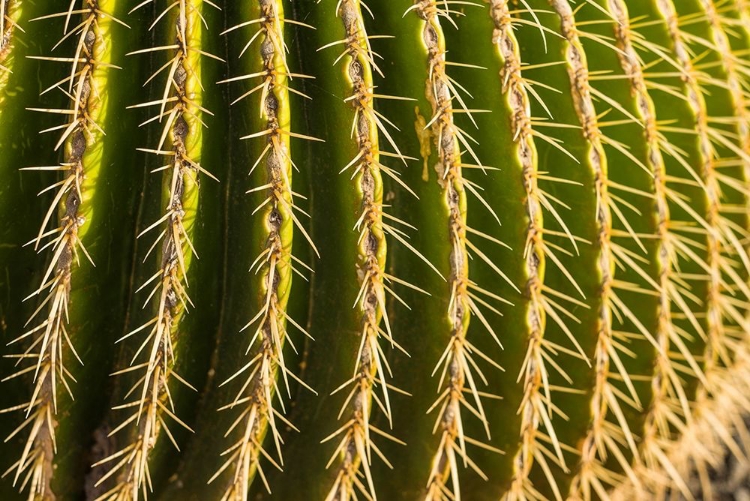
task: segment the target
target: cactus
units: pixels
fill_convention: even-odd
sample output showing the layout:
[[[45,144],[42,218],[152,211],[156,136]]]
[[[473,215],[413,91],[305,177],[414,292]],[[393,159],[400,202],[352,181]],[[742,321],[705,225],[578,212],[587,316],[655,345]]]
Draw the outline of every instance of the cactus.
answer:
[[[552,500],[713,498],[711,469],[725,453],[749,461],[750,321],[750,5],[744,0],[326,0],[174,0],[74,0],[59,6],[28,0],[0,0],[0,272],[0,417],[1,499],[106,501],[296,499]]]

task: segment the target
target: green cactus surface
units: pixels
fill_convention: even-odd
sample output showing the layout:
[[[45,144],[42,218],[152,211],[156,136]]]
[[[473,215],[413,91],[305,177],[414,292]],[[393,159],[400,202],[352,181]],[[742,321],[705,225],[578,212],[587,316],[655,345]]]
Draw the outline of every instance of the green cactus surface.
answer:
[[[59,501],[417,500],[454,501],[717,499],[713,471],[728,454],[750,469],[750,22],[747,0],[232,0],[0,0],[0,434],[0,500]]]

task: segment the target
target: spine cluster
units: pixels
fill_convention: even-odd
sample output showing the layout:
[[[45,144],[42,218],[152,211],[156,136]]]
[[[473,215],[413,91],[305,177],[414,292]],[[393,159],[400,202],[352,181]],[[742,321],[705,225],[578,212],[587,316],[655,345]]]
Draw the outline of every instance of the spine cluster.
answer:
[[[8,59],[11,54],[14,37],[14,32],[17,28],[15,19],[20,11],[20,1],[2,0],[0,3],[0,88],[4,87],[10,72],[8,65]]]

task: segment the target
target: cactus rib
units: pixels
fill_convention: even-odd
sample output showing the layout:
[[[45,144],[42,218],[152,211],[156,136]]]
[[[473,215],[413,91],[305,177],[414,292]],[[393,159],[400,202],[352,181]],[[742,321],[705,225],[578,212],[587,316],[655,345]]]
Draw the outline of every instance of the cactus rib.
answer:
[[[439,432],[438,445],[432,456],[426,491],[426,500],[461,499],[458,466],[461,461],[482,477],[487,477],[469,457],[466,444],[496,450],[481,441],[466,435],[462,412],[469,411],[481,422],[489,441],[490,435],[489,425],[482,402],[482,396],[488,396],[478,390],[478,379],[486,382],[474,359],[478,356],[499,369],[499,366],[480,351],[467,337],[471,315],[475,316],[500,346],[500,341],[478,306],[487,304],[474,293],[485,294],[489,293],[468,277],[469,250],[488,264],[504,280],[508,280],[500,268],[489,260],[467,237],[467,233],[472,231],[467,224],[467,194],[471,193],[499,220],[493,209],[484,200],[476,187],[462,177],[462,149],[476,161],[478,168],[483,168],[470,145],[471,138],[454,123],[454,114],[461,112],[472,115],[457,90],[462,88],[447,73],[446,44],[439,18],[443,17],[451,22],[450,1],[416,0],[406,13],[413,11],[420,21],[420,38],[425,50],[428,75],[425,84],[425,96],[432,109],[432,116],[424,126],[437,150],[437,161],[435,169],[447,220],[447,231],[450,247],[446,322],[450,327],[448,343],[433,370],[433,375],[440,372],[438,383],[438,396],[428,411],[438,410],[433,432]],[[454,110],[454,99],[458,102],[461,110]],[[475,3],[465,2],[466,5],[477,7]],[[472,395],[472,403],[464,395]],[[491,295],[496,301],[504,300]]]
[[[710,137],[706,105],[701,94],[697,73],[694,68],[691,53],[680,26],[680,21],[674,5],[670,0],[657,5],[666,21],[678,61],[683,68],[688,100],[696,119],[696,132],[699,138],[700,149],[703,156],[700,171],[701,180],[704,185],[709,203],[705,221],[706,235],[708,255],[704,263],[708,281],[707,297],[705,301],[706,335],[707,339],[706,352],[710,351],[709,345],[716,343],[723,329],[719,300],[721,287],[720,252],[719,205],[718,181],[716,180],[715,161]],[[678,470],[680,459],[676,464],[674,456],[660,462]],[[681,480],[675,484],[684,495],[691,496],[687,487]],[[693,409],[690,416],[683,416],[689,426],[693,421]],[[673,479],[681,479],[676,470]],[[675,445],[667,442],[667,447],[671,448]],[[702,377],[704,385],[708,382]],[[689,431],[684,430],[683,435]]]
[[[524,253],[528,278],[524,288],[530,296],[528,346],[519,377],[526,392],[518,411],[521,417],[520,448],[513,462],[514,477],[506,499],[524,499],[531,487],[527,481],[535,456],[545,462],[544,456],[534,452],[544,445],[538,441],[538,424],[547,412],[546,408],[551,402],[545,400],[542,391],[548,380],[544,352],[545,347],[544,334],[548,306],[545,296],[544,273],[548,249],[544,244],[543,210],[554,210],[538,184],[537,152],[534,144],[536,136],[530,111],[529,92],[535,93],[530,83],[524,78],[518,42],[513,31],[515,19],[511,15],[507,0],[493,0],[490,11],[496,30],[492,39],[501,52],[504,63],[504,73],[500,75],[503,85],[503,91],[513,102],[513,127],[519,156],[522,160],[528,219],[527,241]],[[554,430],[550,428],[544,438],[550,437],[552,445],[555,449],[559,448]],[[553,312],[552,317],[555,322],[561,322],[560,318]],[[545,388],[546,396],[550,391]]]
[[[740,273],[750,270],[750,262],[745,247],[736,233],[744,232],[747,227],[747,220],[738,228],[727,215],[730,201],[726,195],[728,190],[739,192],[745,207],[750,196],[750,191],[735,180],[721,171],[722,167],[739,167],[743,174],[748,171],[750,164],[750,135],[747,102],[742,86],[746,79],[740,74],[722,21],[723,17],[718,11],[713,0],[701,0],[702,14],[709,27],[711,48],[721,59],[721,67],[728,81],[721,88],[727,88],[731,109],[726,117],[710,115],[711,135],[714,145],[714,151],[723,146],[727,152],[721,155],[717,152],[717,178],[721,200],[719,211],[726,241],[722,249],[723,253],[729,255],[722,263],[722,271],[728,275],[730,283],[738,287],[739,291],[726,291],[731,295],[739,293],[747,300],[750,290]],[[725,343],[724,347],[711,347],[713,361],[707,361],[707,371],[712,370],[721,361],[727,362],[727,357],[731,354],[730,335],[736,329],[726,328],[725,335],[720,338],[720,343]],[[722,301],[725,317],[737,321],[743,328],[742,313],[731,303]],[[732,122],[730,133],[726,133],[712,126],[723,123],[727,118]],[[729,259],[738,259],[744,264],[744,270],[736,271],[737,265],[727,264]],[[704,86],[717,84],[711,75],[704,79]],[[749,304],[745,302],[739,304],[740,308],[748,308]],[[739,144],[735,145],[729,140],[737,137]]]
[[[139,54],[168,50],[172,57],[151,78],[168,69],[162,99],[133,106],[134,107],[159,106],[158,114],[148,121],[158,121],[164,123],[157,147],[141,151],[166,157],[170,163],[157,171],[164,170],[163,187],[166,212],[154,223],[140,233],[139,238],[164,224],[163,229],[150,249],[149,254],[161,243],[160,267],[138,290],[152,287],[145,304],[154,300],[155,316],[149,321],[122,337],[120,342],[144,331],[149,332],[136,352],[129,366],[114,373],[118,376],[135,371],[144,373],[132,387],[125,398],[136,397],[114,408],[125,410],[131,414],[108,435],[113,435],[131,427],[135,428],[119,450],[93,465],[109,465],[110,470],[98,480],[97,486],[103,484],[111,476],[118,475],[115,485],[97,498],[104,500],[137,500],[142,491],[145,499],[150,488],[149,455],[163,430],[173,445],[177,447],[166,420],[167,416],[184,428],[190,429],[175,413],[169,383],[176,381],[191,389],[190,384],[173,371],[180,334],[180,321],[191,302],[187,292],[187,273],[195,252],[191,239],[194,229],[199,196],[199,174],[212,175],[200,165],[202,128],[201,114],[209,112],[202,107],[201,56],[215,57],[201,50],[201,10],[204,4],[201,0],[179,0],[166,8],[153,24],[164,18],[169,22],[174,41],[171,45],[140,50],[130,54]],[[146,362],[135,364],[143,352],[146,356]],[[168,14],[176,5],[178,11],[171,18]]]
[[[625,304],[618,300],[615,291],[616,284],[614,275],[616,258],[629,259],[626,253],[617,253],[617,246],[612,240],[612,222],[611,209],[617,210],[608,190],[607,159],[603,145],[608,142],[601,132],[593,100],[594,95],[602,97],[590,84],[586,56],[580,40],[581,35],[568,0],[551,0],[550,4],[561,20],[561,33],[568,43],[566,55],[572,95],[584,136],[589,144],[587,163],[594,173],[595,194],[597,202],[596,212],[599,253],[598,271],[601,277],[597,342],[594,354],[595,382],[591,403],[592,421],[581,446],[581,455],[578,472],[572,481],[571,490],[572,496],[583,496],[585,500],[590,498],[592,488],[600,494],[603,490],[597,458],[605,447],[618,457],[619,447],[616,441],[624,439],[630,449],[636,451],[635,443],[610,380],[610,364],[615,363],[636,404],[638,398],[628,374],[622,366],[613,337],[612,316],[619,309],[622,315],[633,317]],[[606,419],[609,411],[614,411],[619,429],[608,426]],[[617,460],[627,468],[627,462],[620,456]]]
[[[224,470],[231,467],[233,473],[222,494],[222,500],[247,499],[250,482],[256,470],[265,484],[266,479],[260,464],[261,455],[278,469],[282,463],[280,428],[276,418],[291,426],[273,405],[273,397],[277,392],[277,372],[281,372],[287,388],[290,371],[284,360],[283,349],[288,337],[287,322],[297,325],[286,312],[294,267],[292,251],[292,225],[297,225],[307,238],[306,233],[293,212],[296,208],[293,200],[290,137],[296,136],[290,129],[290,116],[288,80],[297,74],[290,73],[287,63],[284,39],[284,13],[282,3],[274,0],[259,0],[251,5],[257,18],[230,27],[226,33],[251,24],[259,24],[258,34],[246,46],[258,37],[261,71],[231,78],[227,82],[259,77],[262,82],[235,100],[234,104],[260,91],[259,110],[263,129],[244,138],[261,138],[266,144],[250,170],[250,174],[262,164],[265,183],[247,192],[263,191],[268,194],[255,211],[263,208],[262,249],[251,265],[262,288],[258,293],[261,304],[257,314],[243,327],[243,331],[257,324],[246,351],[253,358],[223,383],[244,376],[245,382],[233,401],[219,409],[225,412],[237,407],[242,410],[228,430],[227,435],[237,428],[242,431],[237,440],[221,454],[227,458],[209,482],[213,482]],[[271,434],[279,460],[274,460],[261,448],[267,429]]]
[[[670,203],[681,200],[680,195],[673,191],[665,162],[665,156],[673,158],[686,165],[685,159],[670,146],[664,134],[659,131],[657,112],[641,59],[635,47],[648,46],[646,39],[631,27],[627,7],[622,0],[608,0],[609,11],[616,23],[614,27],[615,35],[620,51],[618,55],[623,69],[638,100],[639,117],[643,123],[648,154],[646,159],[653,176],[654,209],[657,219],[657,232],[659,264],[657,293],[659,297],[658,325],[654,336],[657,348],[656,364],[651,382],[652,400],[645,417],[639,453],[633,467],[637,474],[643,475],[642,467],[657,468],[665,459],[662,442],[663,423],[674,419],[674,408],[680,409],[685,417],[690,415],[688,399],[669,354],[674,347],[694,371],[700,373],[700,369],[684,342],[672,319],[673,310],[688,316],[700,332],[700,328],[680,290],[678,255],[680,251],[677,242],[680,238],[673,228],[686,224],[674,219],[670,213]],[[691,168],[692,177],[699,177]],[[657,48],[652,44],[650,51]],[[658,47],[658,52],[665,51]]]
[[[33,109],[37,111],[70,116],[68,123],[50,130],[63,130],[55,149],[64,146],[64,161],[57,166],[30,167],[23,170],[49,170],[62,172],[63,179],[44,190],[56,193],[33,243],[37,251],[49,249],[52,255],[39,288],[30,297],[45,297],[28,321],[27,325],[43,313],[41,321],[12,341],[29,343],[27,349],[19,356],[19,361],[33,361],[31,365],[20,369],[5,379],[14,378],[30,372],[34,375],[33,393],[29,402],[15,408],[25,412],[24,422],[10,436],[28,427],[28,437],[20,458],[12,467],[15,483],[25,473],[21,488],[30,487],[29,496],[52,497],[50,484],[53,474],[53,460],[57,450],[55,432],[60,386],[72,397],[69,381],[75,379],[64,365],[71,355],[82,363],[71,341],[67,327],[71,286],[75,263],[80,265],[80,252],[94,265],[83,243],[91,216],[90,204],[96,184],[100,143],[103,132],[97,121],[104,112],[106,73],[111,68],[106,40],[112,22],[119,22],[94,0],[86,0],[81,9],[75,10],[72,2],[69,10],[43,18],[64,17],[68,20],[76,14],[81,14],[82,22],[71,28],[67,22],[62,40],[75,37],[76,43],[73,58],[38,56],[34,58],[72,64],[70,75],[49,89],[68,87],[66,93],[70,100],[70,109]],[[57,228],[46,230],[53,218],[57,220]]]
[[[592,418],[582,442],[578,470],[571,482],[569,497],[590,500],[593,492],[600,496],[606,493],[605,483],[613,483],[616,476],[603,465],[609,453],[631,478],[633,473],[621,447],[637,455],[635,440],[625,416],[621,402],[636,408],[640,407],[639,397],[618,352],[627,350],[617,341],[617,336],[633,333],[613,331],[613,316],[637,321],[630,308],[617,294],[618,284],[615,275],[615,262],[624,262],[645,275],[626,248],[616,243],[611,212],[615,213],[626,226],[623,236],[640,242],[617,204],[618,198],[610,193],[610,189],[618,187],[610,179],[607,171],[608,161],[603,145],[621,148],[617,143],[607,138],[600,128],[593,100],[595,96],[605,103],[612,105],[612,100],[595,87],[581,40],[588,39],[596,43],[607,43],[595,33],[588,33],[579,24],[568,1],[555,1],[551,4],[562,20],[561,31],[569,45],[566,53],[573,97],[583,134],[590,144],[587,163],[593,170],[597,204],[597,214],[601,303],[599,312],[597,341],[593,358],[595,380],[590,405]],[[624,107],[614,103],[614,107],[626,115],[624,123],[637,120]],[[612,383],[618,377],[625,386],[627,394],[620,393]],[[650,336],[645,327],[640,327],[645,336]],[[628,284],[618,286],[628,289]],[[577,11],[584,10],[582,4]]]
[[[733,367],[732,357],[735,345],[734,337],[743,338],[742,332],[747,330],[745,310],[750,289],[741,274],[749,268],[747,250],[737,233],[747,231],[728,216],[733,212],[729,192],[739,193],[747,206],[748,191],[723,171],[727,168],[738,168],[746,174],[750,157],[748,150],[748,119],[742,82],[733,59],[731,49],[714,2],[710,0],[699,0],[697,13],[675,17],[677,30],[684,24],[703,22],[707,27],[708,39],[703,40],[697,34],[681,32],[689,46],[700,47],[706,46],[710,52],[716,52],[727,82],[718,84],[711,69],[694,77],[697,95],[696,101],[700,109],[699,132],[703,129],[710,151],[710,165],[706,166],[708,193],[716,198],[709,222],[714,218],[717,234],[714,238],[709,232],[709,249],[714,248],[717,269],[711,275],[712,288],[707,315],[710,322],[714,313],[714,329],[709,322],[708,339],[703,359],[705,381],[694,396],[693,415],[696,424],[690,424],[671,453],[672,461],[683,475],[695,467],[700,479],[704,496],[712,497],[712,490],[707,467],[712,457],[700,448],[685,448],[686,444],[700,437],[707,422],[731,450],[739,451],[732,438],[729,430],[715,412],[721,409],[715,399],[733,395],[722,388],[726,383],[723,375],[727,367]],[[718,97],[704,97],[703,92],[711,87],[728,94],[729,106],[725,113],[731,122],[729,131],[722,130],[725,118],[712,112],[711,103],[717,102]],[[711,310],[710,303],[716,303],[715,313]],[[738,145],[734,145],[730,138],[738,138]],[[693,63],[693,68],[700,69],[700,63]],[[676,5],[676,16],[681,10]]]
[[[344,49],[336,62],[344,60],[346,78],[344,86],[347,95],[344,100],[353,108],[352,139],[356,144],[356,154],[341,172],[352,171],[351,177],[357,184],[359,215],[354,229],[358,232],[357,268],[358,292],[354,307],[361,318],[360,341],[352,378],[337,388],[334,393],[351,387],[339,414],[339,419],[344,418],[345,424],[322,441],[326,442],[340,436],[340,440],[328,464],[329,468],[336,462],[333,484],[326,496],[327,500],[356,498],[359,490],[365,497],[376,499],[375,486],[370,468],[372,451],[389,464],[386,458],[371,438],[374,434],[400,442],[372,424],[373,401],[381,409],[388,421],[392,421],[391,406],[386,379],[389,370],[379,338],[395,343],[386,311],[386,279],[391,280],[385,273],[387,249],[385,234],[391,234],[400,241],[403,237],[384,220],[383,193],[383,173],[399,183],[396,172],[380,163],[381,148],[379,134],[383,135],[395,150],[394,156],[404,159],[384,125],[389,121],[376,111],[374,105],[376,96],[389,98],[375,94],[372,76],[373,71],[383,76],[370,46],[370,41],[380,36],[368,35],[362,14],[363,3],[358,0],[340,0],[337,6],[336,14],[343,24],[345,39],[325,45],[324,49],[344,44]],[[374,390],[379,384],[382,390],[379,396]],[[364,484],[358,477],[364,475]]]

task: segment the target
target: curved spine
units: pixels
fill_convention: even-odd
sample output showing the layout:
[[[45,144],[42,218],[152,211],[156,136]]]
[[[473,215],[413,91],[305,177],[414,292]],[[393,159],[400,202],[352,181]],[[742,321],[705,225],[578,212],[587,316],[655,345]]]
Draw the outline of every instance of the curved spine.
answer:
[[[108,11],[112,6],[108,2],[102,10],[97,0],[85,0],[77,11],[72,3],[69,11],[44,17],[70,19],[76,14],[81,14],[81,22],[73,27],[66,23],[63,39],[75,38],[75,51],[72,58],[34,56],[38,59],[71,63],[71,75],[46,90],[61,88],[70,99],[70,109],[51,109],[37,108],[32,111],[46,112],[70,117],[67,123],[51,130],[63,130],[55,148],[64,147],[64,160],[58,166],[25,168],[24,170],[50,170],[62,173],[62,179],[45,190],[55,193],[37,236],[33,241],[35,250],[49,250],[51,257],[40,286],[30,297],[44,297],[26,324],[35,322],[34,326],[10,343],[25,342],[28,348],[18,357],[20,362],[32,362],[4,379],[14,378],[29,373],[33,374],[34,382],[30,401],[14,408],[25,412],[25,420],[8,438],[26,429],[28,436],[20,458],[12,467],[15,483],[23,476],[22,488],[29,487],[29,497],[54,498],[50,483],[54,472],[53,462],[57,449],[55,430],[57,426],[58,402],[64,391],[72,398],[70,383],[74,378],[64,364],[73,357],[82,363],[67,330],[70,309],[76,306],[69,303],[74,272],[82,258],[95,266],[83,243],[91,218],[91,203],[96,183],[103,131],[97,122],[105,110],[107,76],[113,67],[108,62],[110,55],[107,39],[112,22],[118,22]],[[53,230],[46,230],[53,219],[57,225]],[[6,28],[4,35],[11,35],[10,28]]]
[[[292,236],[295,223],[304,232],[295,215],[292,185],[293,166],[290,145],[291,133],[288,80],[294,76],[288,69],[284,39],[284,13],[282,2],[274,0],[254,0],[250,11],[258,17],[229,28],[226,33],[250,24],[257,24],[259,28],[257,55],[261,65],[250,74],[230,78],[226,82],[258,78],[262,82],[233,102],[237,103],[260,91],[259,108],[262,129],[242,138],[247,139],[259,138],[266,144],[250,170],[250,176],[258,167],[262,168],[262,184],[249,190],[267,194],[256,210],[260,212],[262,249],[251,265],[259,289],[256,293],[260,304],[257,314],[243,327],[243,331],[255,325],[246,351],[250,360],[222,384],[243,376],[244,383],[232,402],[220,407],[221,412],[239,408],[239,414],[227,431],[226,436],[236,430],[238,438],[221,454],[227,458],[209,482],[213,482],[226,468],[232,473],[221,495],[222,500],[247,500],[251,480],[257,471],[266,482],[259,459],[266,457],[271,464],[278,467],[282,464],[280,429],[276,419],[287,422],[274,407],[273,397],[277,395],[277,376],[280,371],[287,386],[289,370],[285,364],[283,352],[288,335],[287,326],[289,319],[286,310],[290,292],[293,272]],[[279,461],[271,459],[261,446],[268,430],[270,431]]]
[[[190,384],[173,371],[176,349],[180,339],[180,321],[192,303],[187,293],[187,274],[195,253],[192,241],[199,202],[199,174],[213,176],[200,165],[202,146],[202,127],[201,114],[208,112],[202,106],[201,57],[209,54],[201,50],[201,10],[205,4],[202,0],[180,0],[168,6],[157,20],[169,21],[174,43],[166,47],[170,54],[169,62],[156,72],[151,79],[166,71],[167,77],[161,99],[132,107],[159,106],[158,114],[150,120],[164,123],[156,148],[141,151],[167,157],[168,163],[163,169],[162,198],[166,211],[159,219],[140,233],[139,237],[163,225],[163,229],[151,247],[149,254],[160,244],[159,268],[138,290],[152,286],[146,304],[152,303],[155,312],[153,318],[121,338],[118,343],[144,331],[148,333],[140,345],[128,367],[113,373],[118,376],[133,372],[142,373],[125,398],[135,397],[113,409],[130,411],[129,416],[108,435],[114,435],[124,430],[131,430],[120,449],[93,466],[106,465],[110,469],[96,482],[97,487],[117,474],[114,486],[99,496],[100,500],[138,500],[142,494],[145,499],[150,488],[149,455],[163,431],[177,448],[165,419],[170,418],[182,427],[190,429],[175,413],[169,386],[176,381],[190,388]],[[130,54],[140,54],[166,50],[164,46],[136,51]],[[145,362],[135,363],[144,354]]]

